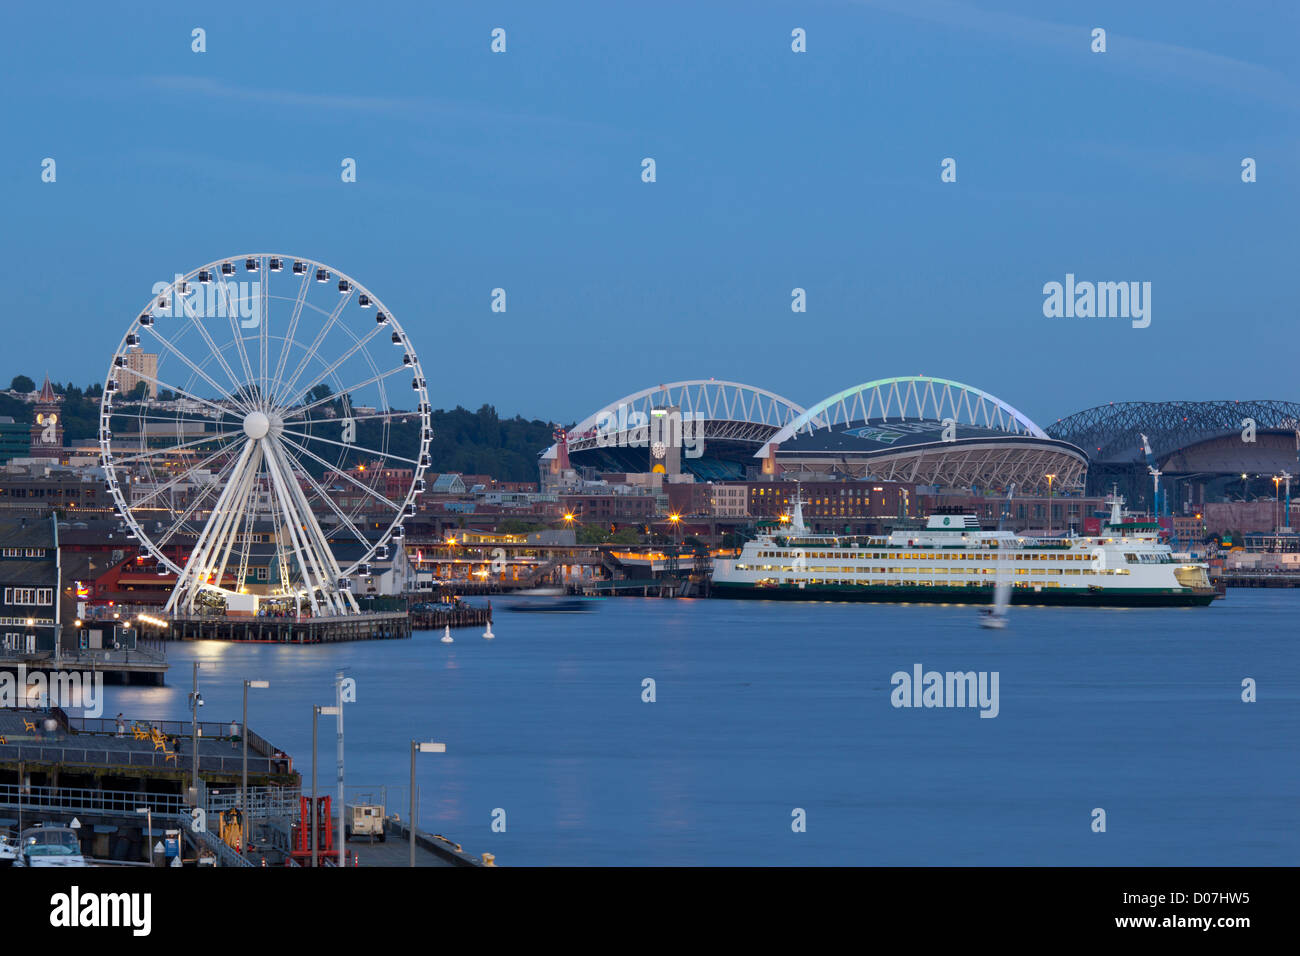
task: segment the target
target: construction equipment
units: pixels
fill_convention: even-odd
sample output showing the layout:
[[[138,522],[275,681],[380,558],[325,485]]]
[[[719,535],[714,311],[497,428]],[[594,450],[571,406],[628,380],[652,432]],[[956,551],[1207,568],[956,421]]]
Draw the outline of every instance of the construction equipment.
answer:
[[[299,820],[292,824],[291,855],[300,865],[310,866],[312,855],[312,798],[304,796],[300,798],[300,809]],[[331,799],[328,795],[316,798],[316,822],[315,829],[317,860],[317,865],[326,865],[327,860],[334,862],[332,858],[335,854],[333,840],[334,829],[332,823]]]
[[[1146,434],[1141,434],[1143,449],[1149,472],[1153,479],[1153,501],[1152,506],[1153,518],[1158,519],[1163,516],[1163,509],[1160,497],[1160,490],[1159,481],[1162,473],[1157,466],[1156,460]]]

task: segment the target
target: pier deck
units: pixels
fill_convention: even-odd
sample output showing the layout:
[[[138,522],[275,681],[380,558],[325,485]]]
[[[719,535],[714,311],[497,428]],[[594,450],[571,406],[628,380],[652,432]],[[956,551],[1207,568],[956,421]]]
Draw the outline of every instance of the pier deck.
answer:
[[[241,616],[204,616],[171,618],[163,632],[167,640],[217,640],[241,642],[292,644],[314,644],[350,641],[398,639],[411,637],[411,617],[405,612],[379,612],[337,617],[316,617],[303,619]]]

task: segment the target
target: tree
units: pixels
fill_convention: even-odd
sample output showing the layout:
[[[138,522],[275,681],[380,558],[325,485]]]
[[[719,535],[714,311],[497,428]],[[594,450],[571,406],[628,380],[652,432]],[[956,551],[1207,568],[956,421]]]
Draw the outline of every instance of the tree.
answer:
[[[36,385],[33,379],[25,375],[20,374],[13,377],[11,382],[10,389],[18,392],[29,393],[36,390]]]

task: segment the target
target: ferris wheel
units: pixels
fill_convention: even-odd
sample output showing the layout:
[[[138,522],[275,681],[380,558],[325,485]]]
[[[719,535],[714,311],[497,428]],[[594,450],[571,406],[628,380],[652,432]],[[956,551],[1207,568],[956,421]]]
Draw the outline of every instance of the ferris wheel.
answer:
[[[310,608],[314,615],[358,613],[350,582],[404,544],[403,520],[414,514],[429,463],[430,415],[424,373],[411,341],[389,309],[369,290],[338,270],[308,259],[265,253],[222,259],[155,285],[150,300],[131,322],[112,359],[101,402],[99,440],[106,487],[143,560],[151,558],[159,574],[178,576],[166,611],[184,615],[213,602],[246,609],[265,599]]]

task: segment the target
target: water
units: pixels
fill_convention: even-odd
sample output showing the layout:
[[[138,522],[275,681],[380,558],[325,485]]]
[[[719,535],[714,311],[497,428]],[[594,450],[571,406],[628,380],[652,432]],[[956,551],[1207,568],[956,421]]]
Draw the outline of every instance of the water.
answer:
[[[205,720],[239,719],[242,677],[270,680],[270,690],[250,691],[250,727],[290,753],[310,786],[311,705],[333,703],[333,672],[342,667],[358,682],[358,701],[346,708],[348,783],[388,789],[389,808],[407,816],[410,739],[445,741],[448,753],[419,756],[420,827],[449,835],[473,852],[493,851],[502,865],[566,864],[945,864],[1294,865],[1298,857],[1296,739],[1300,724],[1300,668],[1293,646],[1300,590],[1237,590],[1210,608],[1170,610],[1013,609],[1007,631],[980,630],[974,608],[613,598],[586,614],[507,614],[499,601],[494,642],[462,629],[449,646],[427,631],[410,640],[311,647],[202,643],[171,646],[168,688],[109,688],[105,713],[185,719],[191,660],[200,660]],[[999,671],[1000,715],[982,720],[974,709],[894,709],[890,676],[917,663],[929,670]],[[333,720],[321,725],[321,788],[332,793],[335,781]],[[1241,681],[1257,680],[1259,703],[1241,702]],[[1107,833],[1091,832],[1092,810],[1107,813]],[[791,832],[793,809],[806,810],[807,832]],[[656,703],[641,701],[645,677],[656,680]],[[506,833],[491,832],[495,809],[505,810]]]

